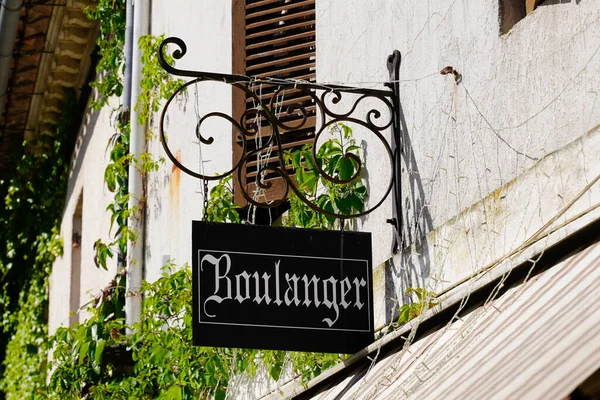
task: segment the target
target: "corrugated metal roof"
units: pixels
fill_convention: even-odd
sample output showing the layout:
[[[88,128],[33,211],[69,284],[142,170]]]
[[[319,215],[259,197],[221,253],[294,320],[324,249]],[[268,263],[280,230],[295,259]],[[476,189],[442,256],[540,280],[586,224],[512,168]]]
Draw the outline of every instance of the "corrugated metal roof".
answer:
[[[317,395],[317,399],[489,399],[562,399],[569,395],[579,384],[600,367],[600,244],[596,243],[526,282],[510,289],[497,299],[492,300],[410,345],[405,351],[399,350],[373,365],[359,368],[333,386]]]

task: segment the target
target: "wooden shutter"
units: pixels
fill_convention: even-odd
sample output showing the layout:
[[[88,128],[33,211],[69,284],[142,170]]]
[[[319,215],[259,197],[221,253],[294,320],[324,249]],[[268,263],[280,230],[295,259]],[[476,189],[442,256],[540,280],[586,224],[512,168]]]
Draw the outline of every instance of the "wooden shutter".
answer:
[[[233,0],[233,72],[259,78],[299,79],[309,81],[315,81],[315,60],[316,52],[315,29],[315,0]],[[292,103],[300,103],[309,113],[309,120],[300,130],[280,131],[284,149],[299,148],[313,140],[315,123],[315,108],[310,96],[297,90],[287,90],[283,102],[283,110]],[[240,185],[244,185],[249,194],[254,190],[257,173],[256,161],[250,161],[244,168],[242,182],[238,182],[236,173],[234,176],[234,190],[236,203],[242,205],[246,203],[240,192]],[[241,91],[233,89],[233,116],[237,121],[245,110],[253,107],[252,99],[245,98]],[[267,176],[267,181],[273,184],[266,194],[267,200],[278,199],[284,194],[285,184],[281,178]],[[261,85],[260,94],[262,101],[268,103],[278,88],[278,85]],[[235,131],[233,139],[233,161],[239,160],[241,149],[241,140]],[[282,111],[282,121],[289,122],[302,119],[298,114],[288,116]],[[247,137],[248,150],[255,150],[254,137]],[[271,133],[265,123],[261,129],[262,137],[267,136]],[[278,152],[273,151],[268,162],[277,163]]]
[[[527,15],[536,9],[535,8],[544,0],[526,0],[526,13]]]

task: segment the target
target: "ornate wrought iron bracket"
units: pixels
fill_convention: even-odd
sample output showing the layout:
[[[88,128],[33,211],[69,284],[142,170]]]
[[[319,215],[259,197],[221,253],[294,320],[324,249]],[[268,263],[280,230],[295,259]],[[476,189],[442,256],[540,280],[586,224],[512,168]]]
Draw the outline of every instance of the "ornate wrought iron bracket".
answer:
[[[158,51],[158,58],[161,65],[168,73],[180,77],[194,78],[178,88],[167,101],[162,112],[159,125],[160,139],[168,158],[181,170],[194,177],[205,180],[216,180],[237,173],[237,179],[242,179],[242,167],[270,146],[276,149],[277,164],[266,165],[257,171],[256,186],[267,190],[270,185],[260,178],[267,175],[283,178],[286,184],[285,193],[277,200],[266,202],[257,201],[245,188],[241,187],[242,195],[249,203],[259,207],[271,208],[285,202],[290,190],[302,201],[314,211],[340,219],[349,219],[367,215],[382,205],[388,196],[393,192],[394,212],[392,222],[396,228],[395,245],[397,249],[400,227],[400,131],[398,74],[400,63],[400,53],[396,50],[388,59],[391,82],[385,85],[390,89],[374,89],[267,78],[255,78],[242,75],[176,69],[166,61],[165,56],[168,44],[177,47],[170,55],[175,59],[181,59],[188,50],[182,39],[171,37],[162,42]],[[316,118],[318,122],[312,142],[312,155],[315,160],[318,140],[331,126],[340,122],[350,124],[372,134],[383,148],[392,169],[386,188],[380,198],[369,200],[369,208],[359,213],[348,215],[322,208],[307,198],[286,170],[280,132],[304,128],[307,123],[309,112],[305,104],[294,102],[286,105],[282,112],[277,110],[282,106],[277,101],[278,96],[287,91],[300,92],[305,98],[309,96],[315,109]],[[201,128],[207,119],[216,117],[228,121],[241,138],[242,151],[239,159],[233,161],[233,167],[224,173],[208,176],[183,165],[169,148],[164,127],[167,110],[176,97],[192,85],[209,81],[226,83],[239,90],[252,100],[255,106],[245,111],[238,120],[222,112],[208,113],[199,118],[194,136],[204,145],[212,145],[214,138],[201,135]],[[358,167],[355,174],[348,179],[340,179],[330,175],[315,162],[315,166],[321,176],[329,182],[342,185],[351,183],[361,175],[362,162],[355,154],[346,153],[343,157],[352,159]],[[270,130],[270,134],[260,147],[249,150],[248,140],[258,134],[258,128],[250,122],[258,117]],[[269,100],[264,100],[251,89],[262,84],[278,87]],[[299,117],[291,122],[288,117],[296,113]],[[392,130],[390,143],[386,138]],[[375,160],[378,164],[383,160]]]

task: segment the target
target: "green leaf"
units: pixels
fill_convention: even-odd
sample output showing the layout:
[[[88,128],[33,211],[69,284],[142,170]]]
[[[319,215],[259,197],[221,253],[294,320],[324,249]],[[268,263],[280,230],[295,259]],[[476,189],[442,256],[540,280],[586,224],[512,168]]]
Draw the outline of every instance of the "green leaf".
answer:
[[[99,365],[101,365],[103,356],[103,353],[106,342],[104,339],[100,339],[97,343],[95,351],[95,362]]]
[[[360,147],[356,145],[351,145],[346,148],[346,152],[351,152],[355,154],[356,154],[356,152],[360,150]]]
[[[338,123],[338,125],[342,128],[344,137],[345,139],[349,139],[352,135],[352,129],[348,126],[342,123]]]
[[[269,374],[272,379],[276,381],[278,381],[280,377],[282,370],[282,366],[284,365],[280,362],[277,362],[273,364],[269,370]]]
[[[402,324],[407,323],[410,319],[410,309],[408,305],[404,305],[400,308],[400,312],[398,320],[398,324]]]
[[[88,352],[90,344],[90,342],[83,342],[79,348],[79,356],[78,360],[79,364],[83,363]]]
[[[182,398],[182,391],[180,386],[178,385],[174,385],[169,388],[169,389],[166,394],[166,396],[167,400],[181,400]]]
[[[336,198],[335,200],[335,204],[338,209],[341,213],[345,215],[349,215],[352,213],[351,209],[351,205],[350,201],[346,198]]]
[[[153,349],[152,353],[150,357],[150,362],[157,365],[163,365],[166,358],[170,355],[170,351],[160,345],[156,345]]]
[[[302,168],[301,167],[301,156],[302,156],[300,151],[295,151],[291,154],[292,166],[296,169]]]
[[[337,168],[338,160],[343,157],[340,155],[336,155],[332,157],[331,157],[328,162],[326,162],[327,167],[326,172],[332,177],[335,173]]]
[[[351,193],[348,197],[348,200],[351,206],[354,210],[358,212],[362,212],[364,209],[364,201],[359,198],[355,193]]]
[[[221,388],[217,388],[215,392],[215,400],[225,400],[226,396],[226,391]]]
[[[306,150],[302,152],[303,156],[304,159],[307,166],[307,169],[313,171],[316,169],[313,157],[311,152],[307,150]]]
[[[338,162],[338,167],[339,171],[340,179],[345,180],[346,180],[350,179],[353,175],[355,170],[354,165],[351,159],[349,158],[342,157]]]

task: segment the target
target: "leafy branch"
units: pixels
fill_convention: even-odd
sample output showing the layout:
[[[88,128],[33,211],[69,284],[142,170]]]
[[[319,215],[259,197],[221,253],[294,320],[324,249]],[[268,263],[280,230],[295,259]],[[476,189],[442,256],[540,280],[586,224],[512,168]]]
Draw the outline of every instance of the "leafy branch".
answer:
[[[435,294],[422,288],[415,288],[409,287],[404,294],[409,297],[413,292],[417,297],[417,301],[410,304],[403,304],[399,310],[399,317],[397,322],[399,325],[404,324],[415,318],[436,305],[440,303],[435,300]]]
[[[352,128],[342,123],[335,123],[330,125],[330,133],[334,135],[333,139],[328,140],[321,145],[314,160],[311,145],[306,145],[300,150],[285,153],[285,161],[293,167],[295,180],[299,188],[308,200],[330,213],[349,215],[362,212],[367,196],[367,190],[359,176],[345,184],[337,184],[320,175],[315,162],[326,174],[337,180],[349,181],[358,171],[359,165],[350,155],[358,156],[359,148],[352,137]],[[322,228],[335,229],[335,218],[314,211],[293,193],[289,198],[291,208],[286,221],[286,225],[310,228]]]

